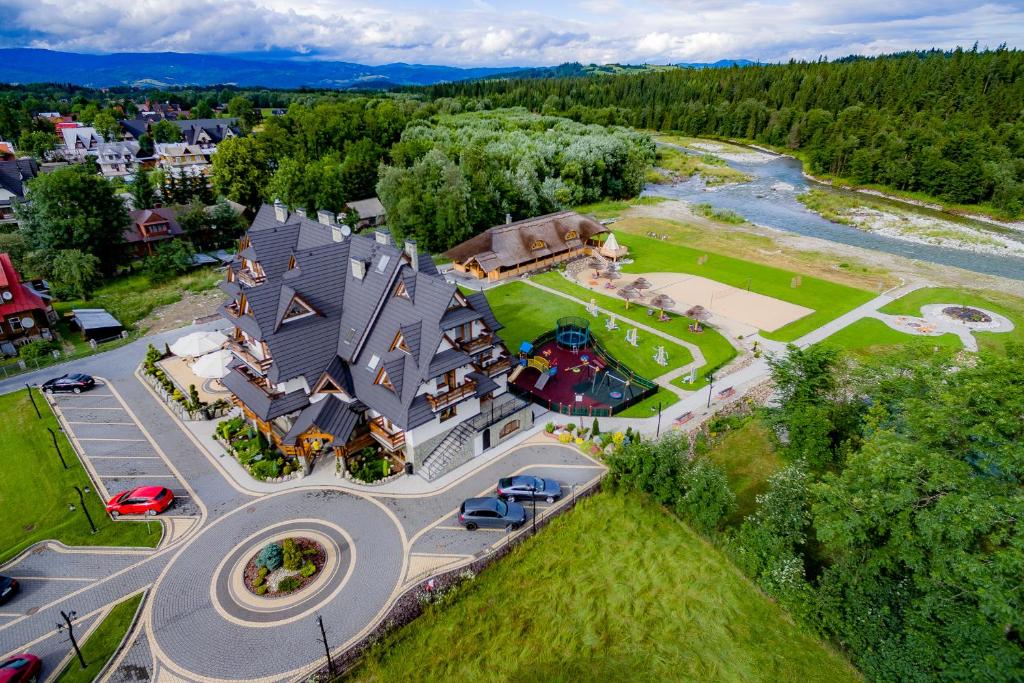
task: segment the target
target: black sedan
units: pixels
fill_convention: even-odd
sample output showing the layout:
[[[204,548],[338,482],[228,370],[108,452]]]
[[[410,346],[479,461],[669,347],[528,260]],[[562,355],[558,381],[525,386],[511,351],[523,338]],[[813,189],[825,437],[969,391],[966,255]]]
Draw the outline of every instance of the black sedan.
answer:
[[[497,494],[500,498],[510,501],[537,499],[552,503],[561,496],[561,487],[558,482],[550,479],[545,479],[526,474],[500,479],[496,489]]]
[[[468,530],[472,531],[481,527],[503,529],[510,526],[514,528],[521,526],[526,520],[526,512],[522,505],[491,497],[485,497],[465,500],[460,507],[458,518],[459,523]]]
[[[19,590],[19,585],[16,579],[9,577],[0,575],[0,605],[7,603]]]
[[[72,392],[76,394],[92,389],[95,385],[95,380],[92,376],[81,373],[73,373],[54,378],[49,380],[42,385],[42,390],[49,393],[58,392]]]

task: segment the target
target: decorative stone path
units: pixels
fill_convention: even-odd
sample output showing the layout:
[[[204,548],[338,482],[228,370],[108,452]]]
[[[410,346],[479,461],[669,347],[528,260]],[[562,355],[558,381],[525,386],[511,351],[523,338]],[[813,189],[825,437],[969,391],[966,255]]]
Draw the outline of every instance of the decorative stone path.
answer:
[[[978,351],[978,343],[974,333],[979,332],[1004,333],[1014,330],[1014,323],[1000,314],[974,306],[967,307],[981,312],[991,319],[985,322],[973,322],[960,319],[946,314],[944,310],[951,307],[959,307],[959,304],[929,304],[921,307],[921,316],[892,315],[874,311],[871,316],[883,322],[891,328],[909,334],[924,336],[939,336],[950,333],[959,336],[966,350],[974,352]]]

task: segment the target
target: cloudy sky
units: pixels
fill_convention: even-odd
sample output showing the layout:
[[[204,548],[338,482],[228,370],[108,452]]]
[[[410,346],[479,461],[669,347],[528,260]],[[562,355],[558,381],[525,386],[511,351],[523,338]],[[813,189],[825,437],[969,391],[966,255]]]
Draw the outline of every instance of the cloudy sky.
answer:
[[[0,46],[36,47],[85,52],[161,51],[202,52],[297,52],[319,58],[378,64],[396,61],[456,65],[548,65],[571,61],[592,62],[661,63],[739,58],[768,61],[880,53],[934,47],[1024,45],[1024,1],[993,2],[965,0],[517,0],[377,0],[373,3],[333,0],[0,0]]]

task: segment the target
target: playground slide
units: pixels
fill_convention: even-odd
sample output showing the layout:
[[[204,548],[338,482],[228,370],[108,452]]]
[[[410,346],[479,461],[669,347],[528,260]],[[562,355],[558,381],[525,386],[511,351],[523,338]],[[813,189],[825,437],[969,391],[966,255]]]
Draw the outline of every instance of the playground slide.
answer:
[[[517,365],[510,375],[507,381],[515,381],[519,374],[524,370],[526,366],[522,365]]]
[[[535,384],[534,388],[539,391],[544,389],[551,376],[550,374],[546,373],[542,373]]]

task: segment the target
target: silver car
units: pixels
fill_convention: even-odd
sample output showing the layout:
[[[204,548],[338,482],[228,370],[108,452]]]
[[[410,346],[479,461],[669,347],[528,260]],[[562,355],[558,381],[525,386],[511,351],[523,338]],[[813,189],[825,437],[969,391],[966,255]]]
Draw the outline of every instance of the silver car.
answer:
[[[526,512],[523,506],[514,502],[507,502],[495,497],[471,498],[463,502],[459,509],[458,522],[468,530],[472,531],[481,527],[503,529],[510,526],[515,529],[526,522]]]

